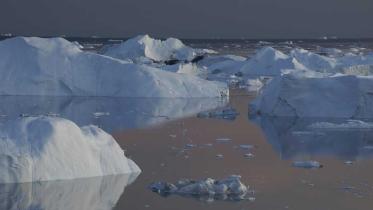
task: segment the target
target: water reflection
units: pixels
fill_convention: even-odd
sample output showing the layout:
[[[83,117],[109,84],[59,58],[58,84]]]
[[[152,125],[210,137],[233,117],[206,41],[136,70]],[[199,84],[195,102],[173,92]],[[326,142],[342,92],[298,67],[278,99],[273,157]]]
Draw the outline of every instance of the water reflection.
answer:
[[[142,128],[162,123],[167,121],[195,115],[200,112],[225,106],[229,102],[225,99],[213,98],[171,99],[159,98],[120,98],[98,97],[94,98],[90,97],[49,97],[27,96],[0,96],[0,119],[19,117],[20,115],[27,116],[46,114],[57,115],[61,117],[66,118],[81,126],[91,124],[97,125],[108,132],[119,130],[123,130],[135,128]]]
[[[335,156],[344,159],[350,160],[364,158],[373,158],[373,129],[314,129],[311,125],[318,122],[328,122],[338,124],[342,124],[348,121],[345,119],[318,119],[286,118],[262,117],[254,120],[256,122],[260,125],[268,141],[280,155],[282,159],[294,159],[306,156]]]
[[[109,210],[115,207],[116,204],[123,193],[126,186],[132,183],[136,177],[125,175],[121,175],[117,176],[111,176],[64,181],[39,182],[11,184],[0,184],[0,209],[5,210],[11,210],[15,209],[20,210],[52,210],[66,209],[73,210]]]

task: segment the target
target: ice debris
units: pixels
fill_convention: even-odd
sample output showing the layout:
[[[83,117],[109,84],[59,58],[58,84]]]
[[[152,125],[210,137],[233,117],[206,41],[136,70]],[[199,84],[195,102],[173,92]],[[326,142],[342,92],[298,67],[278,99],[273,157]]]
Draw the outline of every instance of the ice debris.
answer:
[[[323,165],[316,161],[294,161],[292,164],[293,167],[301,168],[305,168],[309,169],[314,168],[322,168],[323,166]]]
[[[149,189],[161,195],[166,197],[170,195],[177,195],[185,197],[192,197],[203,200],[208,201],[221,200],[225,200],[238,201],[248,199],[249,190],[249,186],[247,186],[241,182],[241,176],[236,175],[232,175],[227,178],[219,180],[215,180],[211,178],[201,180],[197,180],[183,179],[176,182],[175,184],[167,182],[156,182],[149,185]]]

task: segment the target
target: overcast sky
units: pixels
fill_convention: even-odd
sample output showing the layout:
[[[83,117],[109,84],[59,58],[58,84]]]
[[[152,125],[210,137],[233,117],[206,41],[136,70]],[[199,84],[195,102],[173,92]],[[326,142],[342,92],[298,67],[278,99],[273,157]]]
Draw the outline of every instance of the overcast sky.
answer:
[[[61,35],[80,36],[127,37],[146,33],[158,37],[201,38],[313,38],[324,36],[333,36],[354,38],[373,37],[373,0],[0,0],[0,33],[12,33],[20,35],[55,36]]]

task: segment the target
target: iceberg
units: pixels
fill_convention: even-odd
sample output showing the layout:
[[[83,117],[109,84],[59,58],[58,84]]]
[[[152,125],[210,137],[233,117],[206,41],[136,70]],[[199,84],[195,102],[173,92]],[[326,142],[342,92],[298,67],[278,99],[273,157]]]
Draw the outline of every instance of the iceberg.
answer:
[[[251,103],[250,108],[252,113],[271,116],[315,117],[354,118],[373,118],[373,77],[367,76],[365,77],[361,76],[343,75],[327,77],[314,77],[304,78],[289,74],[281,77],[274,78],[266,87],[255,101]]]
[[[131,39],[130,39],[123,43],[109,47],[103,50],[102,54],[115,58],[123,60],[130,60],[136,63],[151,63],[156,62],[168,64],[173,64],[181,62],[194,62],[200,59],[206,54],[211,53],[215,53],[214,51],[203,49],[194,49],[185,45],[179,40],[175,38],[169,38],[164,41],[151,38],[149,35],[140,35]]]
[[[18,183],[60,180],[68,180],[80,178],[94,177],[123,174],[133,175],[137,176],[141,171],[139,167],[130,159],[126,158],[123,151],[112,136],[95,126],[78,127],[75,123],[65,119],[53,117],[24,117],[3,122],[0,126],[0,183]]]
[[[170,97],[174,98],[201,97],[218,97],[227,96],[229,92],[227,85],[219,82],[207,81],[197,77],[169,72],[143,65],[139,65],[97,54],[83,51],[75,44],[68,41],[62,38],[49,38],[51,39],[18,37],[5,40],[0,42],[0,73],[3,79],[0,85],[0,95],[37,95],[60,96],[103,96],[126,97]]]
[[[265,47],[260,50],[242,66],[241,71],[244,75],[257,76],[276,76],[281,75],[281,70],[290,69],[307,69],[303,64],[299,62],[293,57],[287,55],[271,47]]]

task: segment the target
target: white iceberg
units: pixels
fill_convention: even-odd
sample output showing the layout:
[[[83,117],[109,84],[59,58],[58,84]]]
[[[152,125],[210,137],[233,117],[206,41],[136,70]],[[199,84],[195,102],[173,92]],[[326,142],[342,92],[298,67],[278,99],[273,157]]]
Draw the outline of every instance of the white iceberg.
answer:
[[[64,180],[122,174],[139,174],[142,170],[131,160],[126,158],[123,151],[113,138],[112,136],[95,126],[86,126],[80,128],[72,122],[61,118],[43,117],[28,117],[14,120],[10,120],[0,125],[0,183],[19,183],[39,181]]]
[[[241,71],[244,75],[257,76],[276,76],[281,74],[281,70],[290,69],[307,69],[303,64],[299,62],[293,57],[287,55],[271,47],[265,47],[260,50],[242,66]]]
[[[346,75],[342,76],[305,78],[292,75],[284,75],[284,76],[273,79],[262,92],[262,93],[251,105],[251,111],[258,114],[274,116],[318,117],[354,118],[373,118],[373,77],[352,76]]]
[[[223,83],[208,81],[192,76],[172,73],[149,67],[135,64],[88,52],[84,52],[75,44],[67,41],[61,38],[44,39],[40,38],[28,38],[19,37],[0,41],[0,73],[3,78],[0,84],[0,95],[39,95],[62,96],[104,96],[127,97],[178,97],[182,98],[189,97],[216,97],[227,96],[229,91],[227,85]]]
[[[171,63],[180,61],[185,62],[190,62],[197,58],[198,56],[202,56],[208,53],[215,53],[214,51],[201,49],[194,49],[183,44],[180,40],[173,38],[169,38],[164,41],[160,40],[154,39],[147,35],[141,35],[134,38],[130,39],[123,43],[118,45],[111,46],[104,50],[103,54],[111,57],[120,59],[125,60],[131,60],[137,63],[152,62],[171,62]]]

